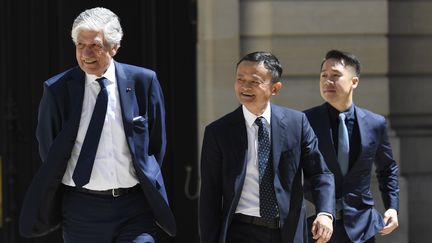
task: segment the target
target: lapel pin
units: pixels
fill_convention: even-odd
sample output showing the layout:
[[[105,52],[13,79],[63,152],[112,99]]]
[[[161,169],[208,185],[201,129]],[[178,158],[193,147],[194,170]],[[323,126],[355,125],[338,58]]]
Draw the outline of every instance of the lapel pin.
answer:
[[[130,92],[132,89],[129,87],[127,87],[126,90],[126,92]]]

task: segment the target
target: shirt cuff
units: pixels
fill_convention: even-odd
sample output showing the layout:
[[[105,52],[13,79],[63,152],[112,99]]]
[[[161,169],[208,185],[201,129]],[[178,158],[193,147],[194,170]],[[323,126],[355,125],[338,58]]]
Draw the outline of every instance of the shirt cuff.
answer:
[[[330,217],[330,218],[332,221],[332,223],[334,219],[332,214],[325,212],[321,212],[317,214],[317,217],[321,215],[324,215]]]

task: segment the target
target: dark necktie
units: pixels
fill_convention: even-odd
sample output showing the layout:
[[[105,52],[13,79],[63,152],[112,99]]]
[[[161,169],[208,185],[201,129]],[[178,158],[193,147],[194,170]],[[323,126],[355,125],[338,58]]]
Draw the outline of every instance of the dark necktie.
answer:
[[[344,113],[340,113],[339,116],[338,140],[338,159],[339,165],[341,169],[342,175],[346,175],[348,171],[349,165],[349,140],[348,131],[345,122],[345,117],[346,117]]]
[[[89,181],[99,143],[101,132],[103,128],[104,123],[106,114],[108,99],[108,94],[106,89],[106,85],[108,81],[106,78],[102,77],[95,80],[99,83],[101,89],[97,97],[96,101],[92,115],[86,134],[77,162],[72,178],[75,183],[77,187],[81,187],[87,184]]]
[[[278,208],[274,189],[273,180],[273,171],[272,162],[270,159],[271,145],[270,143],[269,132],[265,124],[265,120],[263,117],[259,117],[254,121],[258,126],[258,157],[259,179],[259,190],[260,212],[261,217],[267,220],[274,219],[278,214]]]

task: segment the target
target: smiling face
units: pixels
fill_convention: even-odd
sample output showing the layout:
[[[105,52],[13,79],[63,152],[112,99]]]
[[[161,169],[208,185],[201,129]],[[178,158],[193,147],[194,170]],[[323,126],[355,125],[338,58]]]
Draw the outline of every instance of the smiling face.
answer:
[[[340,111],[344,111],[349,108],[352,104],[353,91],[357,86],[360,79],[356,76],[354,67],[346,66],[342,60],[342,62],[333,58],[331,58],[326,60],[323,64],[321,69],[320,80],[320,91],[322,98],[334,107]]]
[[[103,32],[92,31],[88,30],[83,30],[78,33],[76,44],[76,57],[78,64],[83,71],[89,74],[95,75],[99,77],[103,75],[108,68],[112,58],[117,52],[118,46],[116,45],[112,47],[107,43],[104,40]]]
[[[282,86],[281,82],[272,83],[272,76],[265,67],[263,63],[260,63],[248,61],[242,61],[237,68],[236,74],[235,91],[238,101],[243,105],[251,112],[256,115],[261,115],[264,111],[269,101],[271,96],[276,94],[280,90]]]

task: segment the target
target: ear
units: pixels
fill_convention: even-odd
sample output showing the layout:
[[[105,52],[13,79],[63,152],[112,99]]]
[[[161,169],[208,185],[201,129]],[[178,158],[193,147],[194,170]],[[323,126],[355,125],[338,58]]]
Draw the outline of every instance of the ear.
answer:
[[[352,86],[354,90],[358,85],[359,81],[359,77],[355,76],[353,76],[351,82],[352,80]]]
[[[283,86],[283,85],[280,81],[278,82],[277,82],[273,84],[272,85],[271,89],[272,95],[276,95]]]
[[[115,56],[117,52],[120,47],[120,46],[121,45],[117,44],[115,45],[110,49],[109,53],[111,57],[114,57]]]

